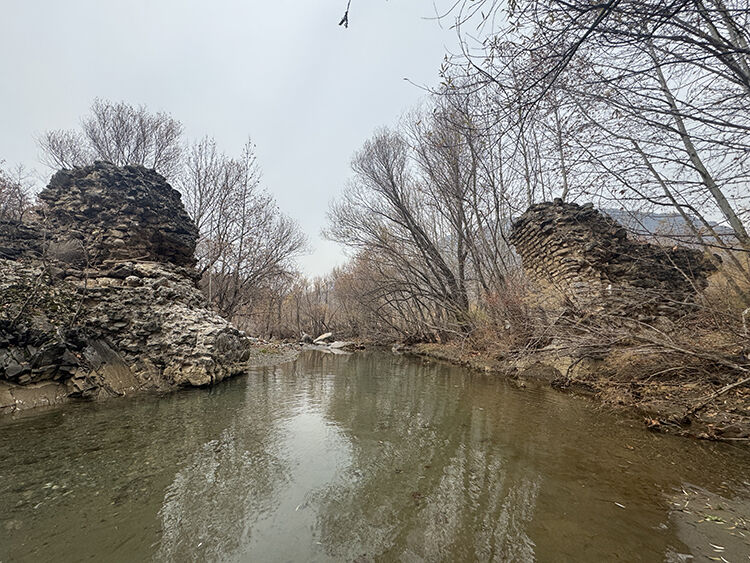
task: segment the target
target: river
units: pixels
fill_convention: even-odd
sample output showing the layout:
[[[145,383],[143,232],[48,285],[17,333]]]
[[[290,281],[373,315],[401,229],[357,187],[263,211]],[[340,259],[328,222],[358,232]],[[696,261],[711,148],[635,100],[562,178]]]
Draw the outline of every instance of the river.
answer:
[[[305,351],[294,363],[256,370],[211,389],[80,404],[0,420],[0,561],[492,561],[750,561],[750,452],[744,447],[649,434],[639,419],[610,411],[589,400],[534,386],[520,388],[508,381],[440,363],[374,351],[340,356]]]

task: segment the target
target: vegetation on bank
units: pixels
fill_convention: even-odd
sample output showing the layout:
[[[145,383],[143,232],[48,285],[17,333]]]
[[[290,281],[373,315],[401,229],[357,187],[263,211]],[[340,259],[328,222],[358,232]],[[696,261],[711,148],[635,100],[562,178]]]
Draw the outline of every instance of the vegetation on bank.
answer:
[[[747,1],[657,2],[638,0],[600,4],[551,1],[547,2],[459,2],[445,19],[453,18],[464,48],[458,56],[447,58],[442,70],[443,82],[418,109],[402,117],[396,125],[380,130],[353,156],[351,182],[330,209],[329,237],[349,247],[353,256],[345,266],[320,279],[304,280],[268,292],[263,304],[248,310],[244,320],[279,337],[293,337],[303,330],[312,334],[328,331],[386,341],[474,341],[479,348],[487,338],[520,353],[538,347],[538,334],[567,329],[539,317],[536,296],[509,241],[512,220],[534,203],[555,199],[593,203],[626,225],[634,238],[665,246],[685,245],[700,249],[719,271],[695,308],[674,324],[695,344],[704,335],[722,331],[734,342],[720,352],[738,359],[747,337],[750,276],[748,225],[750,198],[746,160],[750,84]],[[598,342],[612,319],[601,319],[589,338]],[[745,370],[747,360],[733,362]],[[709,336],[704,348],[713,349]]]

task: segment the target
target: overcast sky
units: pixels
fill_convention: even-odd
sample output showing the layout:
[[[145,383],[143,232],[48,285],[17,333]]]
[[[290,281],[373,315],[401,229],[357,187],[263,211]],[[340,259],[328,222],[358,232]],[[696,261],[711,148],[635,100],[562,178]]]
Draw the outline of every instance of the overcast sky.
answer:
[[[350,173],[350,157],[378,126],[395,122],[402,113],[421,102],[425,93],[404,79],[433,87],[438,81],[438,70],[445,52],[455,45],[455,33],[433,20],[435,9],[432,0],[352,0],[349,30],[336,26],[345,8],[345,0],[127,0],[2,0],[0,31],[0,157],[9,167],[20,163],[41,173],[45,183],[52,171],[40,165],[36,138],[46,129],[75,128],[95,97],[127,102],[169,112],[183,123],[188,140],[211,134],[224,152],[237,156],[248,136],[255,141],[266,188],[275,196],[282,210],[300,222],[315,251],[300,262],[306,274],[322,274],[344,260],[341,248],[320,238],[329,201],[339,193]]]

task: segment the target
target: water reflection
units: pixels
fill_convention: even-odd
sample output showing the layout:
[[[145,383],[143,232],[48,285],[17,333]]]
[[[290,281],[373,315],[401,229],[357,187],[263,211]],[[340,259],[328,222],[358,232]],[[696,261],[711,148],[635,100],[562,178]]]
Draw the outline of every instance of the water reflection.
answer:
[[[247,543],[249,532],[258,516],[270,510],[281,487],[291,479],[287,461],[279,448],[282,432],[278,424],[279,417],[289,416],[289,406],[279,399],[279,388],[264,381],[254,392],[265,400],[254,401],[253,408],[239,410],[228,425],[217,438],[207,441],[190,454],[167,489],[159,515],[161,521],[162,535],[157,556],[160,560],[179,561],[197,558],[204,560],[224,560]]]
[[[749,497],[745,474],[750,457],[745,450],[714,444],[699,444],[648,434],[621,417],[598,411],[592,403],[540,388],[520,390],[506,383],[449,366],[378,353],[335,356],[310,352],[290,365],[259,370],[207,392],[201,391],[101,405],[82,405],[0,423],[0,560],[156,559],[165,561],[450,560],[515,561],[600,560],[659,561],[700,550],[698,536],[669,516],[673,498],[688,482],[732,503],[733,511],[747,511]]]

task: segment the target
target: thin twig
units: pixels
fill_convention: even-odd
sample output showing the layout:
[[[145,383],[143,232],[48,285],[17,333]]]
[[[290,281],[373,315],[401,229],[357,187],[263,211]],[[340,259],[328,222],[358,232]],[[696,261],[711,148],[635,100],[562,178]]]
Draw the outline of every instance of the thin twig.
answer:
[[[686,415],[692,415],[704,407],[718,397],[737,387],[750,383],[750,375],[732,384],[727,385],[703,399],[699,404],[687,411]]]

